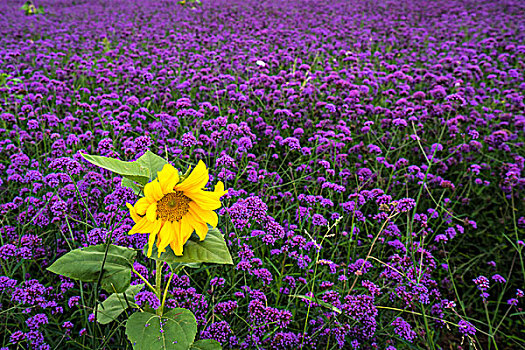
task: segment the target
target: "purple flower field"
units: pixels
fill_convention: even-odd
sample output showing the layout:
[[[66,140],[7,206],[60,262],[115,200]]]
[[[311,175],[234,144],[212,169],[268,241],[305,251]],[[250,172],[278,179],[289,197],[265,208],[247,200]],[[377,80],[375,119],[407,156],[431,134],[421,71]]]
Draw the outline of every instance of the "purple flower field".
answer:
[[[134,224],[126,205],[139,199],[132,190],[121,186],[121,178],[82,159],[81,152],[132,161],[150,150],[183,171],[203,160],[210,172],[209,188],[221,180],[228,192],[222,199],[218,228],[224,234],[234,264],[184,266],[170,283],[165,306],[192,310],[198,323],[197,339],[215,339],[226,349],[525,349],[525,175],[525,2],[520,0],[380,0],[314,1],[202,0],[202,5],[180,4],[172,0],[37,0],[45,13],[27,14],[20,8],[24,1],[2,0],[0,10],[0,349],[133,349],[125,334],[126,315],[104,326],[95,320],[94,307],[110,296],[101,287],[52,274],[45,269],[68,251],[106,242],[139,250],[134,269],[145,277],[153,278],[156,264],[141,252],[149,237],[143,234],[127,235]],[[135,296],[136,307],[158,307],[158,297],[145,288]],[[131,285],[144,283],[134,272]]]

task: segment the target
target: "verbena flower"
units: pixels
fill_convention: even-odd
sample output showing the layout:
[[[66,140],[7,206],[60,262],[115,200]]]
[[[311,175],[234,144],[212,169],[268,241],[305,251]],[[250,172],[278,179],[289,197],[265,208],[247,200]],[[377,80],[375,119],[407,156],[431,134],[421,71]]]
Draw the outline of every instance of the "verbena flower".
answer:
[[[151,257],[153,245],[156,241],[159,257],[169,244],[176,255],[181,256],[183,252],[183,246],[195,230],[201,240],[204,240],[208,231],[207,223],[214,227],[218,224],[218,215],[213,211],[221,207],[220,197],[227,193],[221,180],[215,186],[214,191],[206,191],[204,188],[210,178],[204,162],[200,161],[187,178],[181,179],[177,170],[171,164],[166,164],[158,174],[157,178],[144,186],[144,197],[139,199],[133,207],[130,203],[126,203],[135,224],[128,234],[145,233],[149,234],[147,256]]]
[[[475,335],[476,331],[476,328],[469,322],[464,320],[460,320],[458,324],[459,331],[464,334],[467,335]]]

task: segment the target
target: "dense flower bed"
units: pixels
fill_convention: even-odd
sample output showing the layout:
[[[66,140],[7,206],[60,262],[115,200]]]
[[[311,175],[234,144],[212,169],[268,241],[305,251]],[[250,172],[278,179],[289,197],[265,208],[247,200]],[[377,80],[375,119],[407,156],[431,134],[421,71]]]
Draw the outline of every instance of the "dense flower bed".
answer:
[[[148,236],[127,234],[133,224],[125,205],[138,199],[131,190],[121,187],[120,179],[82,160],[80,152],[135,160],[149,148],[183,170],[201,159],[210,167],[210,185],[222,180],[229,192],[223,199],[219,227],[226,236],[235,266],[202,266],[196,269],[185,268],[173,281],[166,305],[191,309],[198,319],[199,338],[214,338],[226,348],[245,349],[377,349],[487,347],[497,344],[516,349],[524,344],[523,286],[525,282],[523,230],[525,226],[523,199],[524,178],[525,4],[520,0],[482,1],[415,0],[411,1],[205,1],[201,7],[181,6],[170,0],[83,1],[79,0],[39,1],[46,13],[26,16],[17,0],[0,2],[0,127],[0,257],[1,349],[129,349],[122,324],[98,325],[91,314],[96,301],[107,297],[99,289],[45,272],[45,268],[68,250],[104,242],[109,237],[114,244],[141,249]],[[155,265],[141,254],[135,270],[150,277]],[[145,290],[136,296],[138,305],[159,303],[153,294]]]

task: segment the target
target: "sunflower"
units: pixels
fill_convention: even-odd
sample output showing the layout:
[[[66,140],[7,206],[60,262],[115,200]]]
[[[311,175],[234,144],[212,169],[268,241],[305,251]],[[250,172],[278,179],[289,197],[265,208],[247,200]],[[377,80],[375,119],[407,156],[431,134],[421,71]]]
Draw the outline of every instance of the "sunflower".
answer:
[[[169,244],[176,256],[181,256],[183,252],[183,246],[195,230],[201,241],[205,239],[208,229],[207,224],[216,228],[218,221],[218,215],[213,211],[221,207],[220,197],[227,193],[221,180],[215,186],[214,191],[208,191],[204,188],[209,179],[208,170],[203,162],[199,161],[197,165],[186,178],[181,179],[178,172],[172,165],[166,164],[154,180],[144,186],[144,197],[140,198],[133,207],[130,203],[125,203],[135,224],[128,234],[145,233],[149,234],[147,256],[151,257],[153,245],[156,241],[159,257]]]

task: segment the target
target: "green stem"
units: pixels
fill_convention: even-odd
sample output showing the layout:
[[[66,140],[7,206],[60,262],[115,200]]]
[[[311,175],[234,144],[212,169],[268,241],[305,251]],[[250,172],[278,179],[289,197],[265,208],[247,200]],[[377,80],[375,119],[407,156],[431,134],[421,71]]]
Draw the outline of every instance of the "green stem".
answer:
[[[490,321],[489,313],[487,305],[487,301],[483,300],[484,307],[489,330],[488,349],[490,350],[492,342],[493,342],[496,349],[498,349],[497,345],[494,339],[494,334],[492,328],[491,319]]]
[[[165,309],[164,308],[165,303],[169,287],[172,279],[175,274],[176,273],[172,273],[170,276],[166,285],[162,299],[161,306],[161,310]]]
[[[512,206],[511,209],[513,220],[513,224],[516,237],[516,243],[519,239],[518,230],[516,217],[516,213],[517,209],[515,208],[514,197],[514,192],[512,192],[511,195]],[[522,247],[518,245],[517,247],[517,251],[520,259],[519,260],[521,264],[522,276],[524,279],[525,277],[525,264],[524,260],[522,256],[522,252],[523,248]]]
[[[337,226],[342,217],[335,221],[335,223],[328,227],[328,229],[324,236],[322,237],[321,242],[318,246],[318,249],[315,261],[315,266],[314,270],[312,286],[310,292],[312,300],[308,303],[306,318],[304,325],[302,337],[301,344],[299,349],[303,349],[304,341],[306,333],[308,322],[309,315],[312,303],[317,300],[313,291],[314,290],[317,273],[317,269],[321,251],[324,241],[332,229]]]
[[[162,266],[163,262],[159,260],[156,260],[156,273],[155,271],[156,277],[156,282],[155,286],[156,294],[160,302],[162,294],[161,292],[162,272]],[[156,313],[158,316],[162,316],[163,309],[161,304],[158,309],[157,307]]]
[[[157,290],[150,284],[148,280],[137,271],[136,271],[133,267],[132,270],[141,280],[145,282],[145,283],[153,292],[157,293]]]

